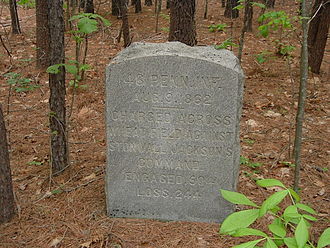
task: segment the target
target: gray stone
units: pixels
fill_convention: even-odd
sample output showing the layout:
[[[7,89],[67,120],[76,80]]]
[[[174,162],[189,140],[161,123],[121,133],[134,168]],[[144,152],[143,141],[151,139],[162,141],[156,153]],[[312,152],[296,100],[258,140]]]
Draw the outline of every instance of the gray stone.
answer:
[[[239,121],[242,104],[243,74],[237,59],[229,50],[216,50],[212,47],[190,47],[178,42],[162,43],[163,44],[136,43],[127,48],[114,58],[107,68],[106,77],[107,174],[106,179],[107,210],[109,216],[116,217],[144,218],[206,222],[220,222],[233,211],[233,206],[223,199],[219,193],[219,189],[235,190],[238,176],[239,160]]]

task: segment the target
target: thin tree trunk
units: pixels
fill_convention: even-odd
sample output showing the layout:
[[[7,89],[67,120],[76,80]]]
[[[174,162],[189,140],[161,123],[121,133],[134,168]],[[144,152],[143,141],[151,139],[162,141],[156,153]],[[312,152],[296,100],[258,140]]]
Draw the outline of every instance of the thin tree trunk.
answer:
[[[224,14],[225,17],[229,18],[234,19],[239,17],[239,13],[238,9],[234,9],[239,3],[238,4],[238,0],[227,0],[226,6]]]
[[[267,8],[274,8],[275,4],[275,0],[265,0],[266,9]]]
[[[307,44],[308,32],[308,20],[307,5],[306,0],[302,0],[302,24],[303,38],[301,51],[300,72],[300,84],[299,93],[298,108],[296,118],[296,126],[294,147],[295,169],[294,180],[294,184],[293,188],[298,194],[300,178],[301,162],[301,154],[302,134],[302,130],[304,115],[304,109],[306,96],[308,75],[308,48]]]
[[[155,0],[155,4],[156,8],[155,11],[156,9],[156,25],[155,30],[156,34],[158,32],[159,20],[159,16],[161,9],[161,0]]]
[[[128,18],[127,11],[127,4],[126,0],[119,0],[120,2],[120,8],[122,16],[122,26],[124,41],[124,47],[128,47],[131,43],[129,28]]]
[[[17,9],[17,7],[16,0],[9,0],[9,6],[10,10],[11,20],[12,33],[15,34],[20,34],[21,32],[19,20]]]
[[[115,16],[119,17],[121,16],[120,11],[120,0],[114,0],[110,1],[112,2],[112,15]]]
[[[0,224],[10,221],[14,216],[16,211],[13,191],[12,184],[11,171],[10,167],[9,154],[7,140],[5,125],[2,109],[2,107],[0,104]]]
[[[249,4],[246,4],[245,9],[245,10],[247,17],[246,16],[247,20],[247,23],[245,31],[248,32],[252,32],[252,28],[253,14],[253,7],[250,0],[249,0]]]
[[[312,16],[313,17],[310,23],[308,33],[308,38],[309,60],[309,65],[313,73],[319,74],[324,54],[328,36],[330,23],[330,1],[324,0],[316,0],[313,7]]]
[[[139,13],[143,11],[142,10],[141,0],[135,0],[135,13]]]
[[[166,0],[166,9],[170,9],[171,0]]]
[[[204,19],[207,19],[208,11],[208,0],[205,0],[204,13]]]
[[[221,0],[221,5],[224,9],[226,6],[226,0]]]
[[[249,23],[251,26],[251,21],[252,17],[251,13],[253,8],[251,4],[251,0],[246,0],[245,3],[245,9],[244,16],[243,27],[241,33],[239,44],[238,58],[241,63],[241,61],[244,45],[244,40],[245,32],[247,32]]]
[[[94,13],[94,5],[93,0],[80,0],[80,8],[82,8],[85,13]]]
[[[195,17],[195,0],[172,0],[170,10],[170,24],[169,41],[179,41],[188,45],[193,46],[197,44],[196,36]]]
[[[50,47],[48,23],[48,0],[36,0],[36,64],[37,68],[44,69],[46,68],[50,65],[49,61],[50,51]]]
[[[145,0],[145,5],[147,6],[151,6],[152,4],[152,0]]]
[[[65,97],[66,93],[65,80],[65,72],[64,67],[60,67],[60,72],[56,74],[49,74],[50,100],[49,98],[50,110],[50,114],[51,150],[51,162],[53,175],[58,174],[64,170],[68,165],[68,148],[67,137],[66,114]],[[64,53],[64,29],[63,6],[63,0],[53,0],[49,2],[49,20],[50,40],[50,61],[51,65],[64,63],[65,54]]]

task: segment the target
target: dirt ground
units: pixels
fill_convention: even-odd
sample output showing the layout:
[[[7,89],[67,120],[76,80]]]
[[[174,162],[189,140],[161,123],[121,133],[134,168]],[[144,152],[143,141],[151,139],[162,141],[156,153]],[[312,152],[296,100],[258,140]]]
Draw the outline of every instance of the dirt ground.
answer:
[[[102,29],[91,37],[87,62],[92,65],[84,83],[89,86],[85,89],[79,89],[73,108],[70,137],[70,147],[71,167],[62,175],[50,178],[49,153],[48,108],[49,91],[48,86],[48,75],[44,72],[35,69],[35,10],[19,8],[19,13],[23,35],[10,35],[10,19],[8,9],[1,2],[0,31],[5,43],[11,52],[12,58],[8,57],[4,49],[0,46],[0,102],[3,106],[8,130],[13,181],[18,211],[17,216],[9,223],[0,226],[0,247],[10,248],[15,247],[117,247],[229,247],[243,240],[218,235],[219,225],[215,224],[183,222],[166,222],[150,220],[108,218],[105,211],[104,173],[106,161],[106,149],[104,115],[104,73],[106,65],[123,48],[123,44],[116,41],[120,27],[121,21],[111,15],[110,3],[96,3],[97,12],[111,21],[112,27]],[[286,60],[274,54],[275,49],[271,38],[267,39],[257,36],[257,23],[256,18],[260,10],[256,9],[252,33],[247,33],[242,65],[246,76],[243,111],[241,121],[241,139],[242,155],[254,163],[262,163],[257,169],[250,165],[241,165],[238,190],[258,202],[271,192],[257,187],[254,178],[276,178],[281,180],[287,185],[292,185],[294,168],[289,164],[293,161],[289,157],[294,137],[294,125],[299,84],[299,28],[287,38],[297,47],[293,55],[292,62],[289,66]],[[304,126],[301,181],[302,199],[318,211],[318,221],[311,230],[311,236],[314,241],[329,224],[330,205],[329,168],[330,144],[329,140],[330,46],[329,41],[320,75],[310,74]],[[219,44],[231,36],[237,41],[242,27],[242,17],[232,21],[223,17],[223,11],[218,0],[209,0],[209,12],[207,20],[203,19],[203,1],[198,1],[196,19],[199,46]],[[143,13],[134,14],[134,9],[129,6],[129,19],[133,41],[158,42],[166,41],[168,34],[167,10],[162,10],[159,25],[160,31],[155,34],[155,23],[154,6],[149,7],[143,6]],[[27,78],[31,78],[40,88],[28,92],[18,93],[10,89],[3,76],[6,72],[16,72]],[[277,0],[276,10],[283,9],[294,15],[299,2]],[[209,33],[208,25],[225,23],[230,27],[224,32]],[[262,64],[256,63],[256,55],[267,50],[272,52],[271,59]],[[66,34],[66,56],[72,59],[74,47],[70,34]],[[69,105],[72,93],[69,88],[67,97]],[[259,226],[267,225],[260,221]],[[232,50],[237,54],[237,47]]]

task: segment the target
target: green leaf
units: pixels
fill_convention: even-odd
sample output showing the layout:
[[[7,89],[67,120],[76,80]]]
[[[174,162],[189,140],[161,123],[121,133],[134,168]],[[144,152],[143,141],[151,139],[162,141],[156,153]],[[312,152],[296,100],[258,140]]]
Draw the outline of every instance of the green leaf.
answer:
[[[312,208],[307,205],[301,203],[297,203],[296,206],[300,209],[305,211],[311,214],[317,214],[317,212]]]
[[[255,183],[258,183],[256,184],[262,187],[271,187],[278,186],[283,188],[286,189],[286,188],[281,181],[274,179],[261,179],[263,180],[259,180]]]
[[[286,233],[286,229],[282,226],[284,225],[275,224],[277,223],[273,223],[269,225],[268,226],[269,230],[274,234],[282,238],[285,237]]]
[[[266,7],[264,4],[256,2],[251,2],[252,6],[255,6],[265,9]]]
[[[52,74],[58,74],[60,71],[60,67],[64,66],[64,64],[54,64],[56,65],[52,65],[47,68],[46,72]]]
[[[283,190],[275,193],[266,199],[263,203],[261,207],[259,217],[260,217],[266,214],[268,210],[272,209],[277,205],[285,198],[288,193],[288,191],[287,190]]]
[[[301,198],[300,197],[294,190],[290,188],[289,191],[292,196],[296,202],[300,202]]]
[[[240,193],[236,192],[229,191],[225,190],[221,190],[221,194],[223,197],[225,199],[230,202],[234,204],[246,205],[249,206],[258,207],[258,205],[257,205],[246,197],[246,196]]]
[[[265,239],[259,239],[257,240],[251,241],[244,243],[243,243],[239,245],[237,245],[231,248],[253,248],[261,241]]]
[[[291,205],[289,206],[284,210],[283,217],[286,222],[287,222],[291,221],[291,223],[293,219],[297,218],[301,218],[301,216],[298,212],[297,207],[295,205]]]
[[[242,228],[238,230],[231,236],[235,237],[250,236],[252,235],[255,236],[267,237],[267,234],[259,230],[251,228]]]
[[[318,241],[318,243],[317,248],[322,248],[327,246],[330,245],[330,228],[327,228],[321,235]]]
[[[60,189],[56,189],[50,192],[53,194],[53,195],[62,193],[64,191]]]
[[[66,71],[67,72],[73,75],[76,75],[78,73],[76,65],[66,64],[64,64]]]
[[[301,218],[297,226],[294,234],[298,247],[299,248],[303,248],[308,240],[309,236],[308,229],[305,220],[302,218]]]
[[[289,248],[298,248],[295,238],[291,238],[292,237],[288,238],[284,238],[284,242],[287,246]]]
[[[305,214],[301,215],[304,217],[302,218],[312,221],[317,221],[318,219],[313,216]]]
[[[266,248],[278,248],[278,247],[272,239],[268,238],[267,239],[266,244]]]
[[[97,25],[97,21],[93,19],[91,19],[87,17],[83,17],[77,22],[79,32],[86,34],[89,34],[94,32],[98,30]]]
[[[221,225],[220,232],[222,234],[227,234],[232,235],[235,231],[239,229],[248,227],[250,225],[257,219],[259,214],[259,210],[257,209],[248,209],[250,210],[245,210],[237,212],[234,213],[228,216]]]
[[[248,164],[249,163],[249,159],[243,156],[240,156],[240,164]]]

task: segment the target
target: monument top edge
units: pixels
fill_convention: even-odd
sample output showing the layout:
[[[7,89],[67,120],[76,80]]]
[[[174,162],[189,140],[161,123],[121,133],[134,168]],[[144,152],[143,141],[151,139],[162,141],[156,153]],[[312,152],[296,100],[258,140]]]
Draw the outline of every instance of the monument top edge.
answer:
[[[242,72],[239,62],[235,55],[230,51],[226,49],[216,49],[212,46],[196,46],[192,47],[180,42],[151,43],[135,42],[117,54],[117,56],[112,59],[109,65],[116,64],[126,61],[146,57],[171,56],[176,57],[176,56],[202,60],[217,64],[224,67],[231,69],[239,73],[243,73]]]

